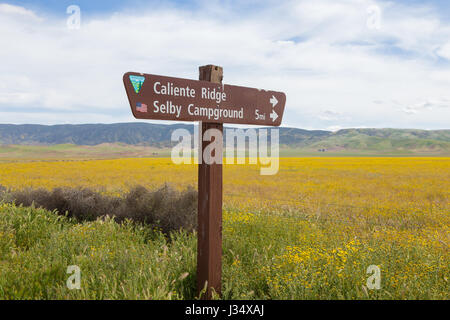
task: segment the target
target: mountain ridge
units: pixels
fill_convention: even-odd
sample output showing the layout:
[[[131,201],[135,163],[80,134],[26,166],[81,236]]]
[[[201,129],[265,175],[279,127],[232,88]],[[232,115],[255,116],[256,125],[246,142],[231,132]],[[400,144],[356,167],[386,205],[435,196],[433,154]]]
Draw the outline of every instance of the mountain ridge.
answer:
[[[193,134],[194,125],[188,124],[158,124],[138,122],[131,123],[99,124],[74,124],[44,125],[26,124],[22,125],[6,124],[0,124],[0,144],[7,145],[46,145],[69,144],[92,146],[107,143],[122,143],[132,145],[141,145],[162,148],[172,146],[171,135],[174,129],[186,129]],[[398,150],[419,152],[424,151],[443,153],[450,153],[450,130],[395,129],[391,128],[378,129],[374,128],[358,128],[342,129],[335,132],[323,130],[307,130],[298,128],[280,127],[280,145],[291,148],[326,151],[331,150],[337,151],[342,150],[366,150],[379,151]]]

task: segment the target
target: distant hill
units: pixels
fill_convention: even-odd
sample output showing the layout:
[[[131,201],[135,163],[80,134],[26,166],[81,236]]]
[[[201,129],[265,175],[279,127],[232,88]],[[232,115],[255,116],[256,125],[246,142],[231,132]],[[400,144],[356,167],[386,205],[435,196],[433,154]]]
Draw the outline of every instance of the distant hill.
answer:
[[[280,128],[280,144],[286,148],[299,149],[305,151],[338,152],[351,151],[425,153],[450,154],[450,130],[381,129],[345,129],[335,132],[320,130],[306,130],[294,128]],[[171,125],[142,123],[118,123],[112,124],[55,125],[51,126],[41,125],[20,125],[0,124],[0,144],[7,145],[44,145],[71,144],[92,146],[107,143],[122,143],[132,145],[138,145],[162,148],[172,145],[170,140],[173,130],[183,128],[193,132],[193,125],[175,124]]]
[[[378,152],[400,152],[423,153],[450,153],[450,130],[438,130],[430,131],[426,130],[404,129],[343,129],[329,135],[320,140],[309,145],[310,149],[324,149],[328,151],[350,150],[354,150]]]

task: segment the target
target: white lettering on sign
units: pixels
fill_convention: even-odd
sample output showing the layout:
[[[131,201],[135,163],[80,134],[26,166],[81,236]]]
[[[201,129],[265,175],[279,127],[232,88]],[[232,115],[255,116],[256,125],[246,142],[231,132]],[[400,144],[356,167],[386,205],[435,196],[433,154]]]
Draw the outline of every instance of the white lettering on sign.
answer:
[[[263,120],[264,122],[265,118],[265,113],[260,113],[259,109],[256,109],[255,112],[255,119],[258,120]]]
[[[214,100],[218,103],[221,103],[222,101],[226,101],[226,93],[224,92],[216,91],[216,87],[212,90],[209,89],[211,88],[202,88],[202,92],[201,96],[203,99],[207,99]]]
[[[190,97],[194,98],[195,96],[195,89],[189,88],[189,86],[183,87],[177,87],[173,85],[173,83],[168,82],[165,86],[159,82],[155,82],[154,85],[154,91],[156,94],[169,95],[175,96]]]
[[[223,118],[243,119],[244,116],[242,107],[240,110],[235,110],[216,108],[202,107],[198,107],[193,104],[189,104],[188,111],[189,115],[194,116],[199,116],[208,117],[208,119],[212,119],[217,120]]]
[[[154,101],[153,106],[154,104],[154,112],[156,113],[171,114],[175,114],[177,118],[179,118],[181,111],[182,106],[180,105],[175,105],[171,102],[173,101],[167,101],[166,104],[159,104],[159,101]]]

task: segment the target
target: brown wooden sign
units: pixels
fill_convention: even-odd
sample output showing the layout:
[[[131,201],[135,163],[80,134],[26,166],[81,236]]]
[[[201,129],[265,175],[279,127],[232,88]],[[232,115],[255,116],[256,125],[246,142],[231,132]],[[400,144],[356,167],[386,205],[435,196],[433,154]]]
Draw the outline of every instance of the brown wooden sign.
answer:
[[[282,119],[286,101],[285,93],[230,85],[194,80],[131,72],[127,72],[123,77],[123,81],[134,117],[138,119],[172,120],[179,121],[201,121],[209,123],[223,123],[246,124],[269,126],[280,126]]]
[[[215,129],[223,132],[223,123],[250,124],[268,126],[280,126],[285,108],[286,97],[284,93],[229,85],[222,85],[223,70],[220,66],[207,65],[199,68],[199,81],[147,74],[128,72],[123,76],[123,80],[133,115],[138,119],[172,120],[179,121],[201,121],[199,128],[202,138],[209,129]],[[197,271],[197,286],[199,297],[206,299],[212,298],[213,291],[221,295],[222,253],[222,192],[223,184],[222,163],[207,164],[203,161],[198,164],[198,220]],[[202,140],[199,152],[199,158],[203,155],[209,141]],[[214,152],[222,152],[223,142],[220,138],[221,147]],[[219,154],[220,160],[224,155]],[[207,290],[202,294],[203,288]]]

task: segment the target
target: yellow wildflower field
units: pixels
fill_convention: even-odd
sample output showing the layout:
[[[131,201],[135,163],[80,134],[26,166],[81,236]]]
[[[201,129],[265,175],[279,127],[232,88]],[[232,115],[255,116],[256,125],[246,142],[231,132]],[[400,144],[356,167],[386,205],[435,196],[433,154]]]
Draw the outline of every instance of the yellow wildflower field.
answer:
[[[261,176],[258,165],[224,165],[224,193],[227,202],[234,201],[242,207],[291,205],[297,207],[312,206],[321,211],[324,207],[343,206],[351,206],[369,208],[403,209],[412,212],[435,209],[439,212],[442,205],[447,204],[450,192],[450,158],[343,158],[280,158],[280,171],[275,175]],[[137,184],[152,188],[168,183],[180,188],[197,184],[197,165],[174,165],[170,158],[148,158],[146,159],[128,159],[81,161],[44,161],[0,163],[0,184],[15,189],[30,187],[43,187],[49,189],[62,186],[77,187],[89,187],[112,194],[120,194]]]
[[[449,286],[450,176],[450,158],[325,157],[321,158],[281,158],[278,175],[262,176],[257,165],[224,165],[224,296],[231,298],[327,298],[426,298],[449,299]],[[0,163],[0,184],[15,189],[42,187],[49,189],[62,186],[89,187],[113,195],[119,195],[137,184],[152,188],[168,183],[180,189],[197,184],[197,167],[193,165],[176,165],[168,158],[77,161],[48,161]],[[371,288],[369,279],[374,266],[380,270],[381,288]]]

